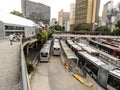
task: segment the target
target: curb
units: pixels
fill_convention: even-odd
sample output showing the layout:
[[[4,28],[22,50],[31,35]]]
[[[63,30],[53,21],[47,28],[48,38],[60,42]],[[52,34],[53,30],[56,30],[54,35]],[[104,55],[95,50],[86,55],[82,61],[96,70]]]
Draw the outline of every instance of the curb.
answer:
[[[75,74],[73,73],[72,75],[85,86],[89,87],[89,88],[93,87],[93,84],[90,82],[85,82],[85,81],[82,77],[77,74]]]

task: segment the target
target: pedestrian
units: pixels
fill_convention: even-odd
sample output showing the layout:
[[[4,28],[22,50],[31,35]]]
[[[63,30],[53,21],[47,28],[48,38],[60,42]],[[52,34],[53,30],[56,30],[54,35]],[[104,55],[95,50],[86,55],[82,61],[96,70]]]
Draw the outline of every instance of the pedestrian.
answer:
[[[13,34],[10,34],[9,38],[10,42],[10,46],[11,45],[13,44],[13,40],[14,38]]]

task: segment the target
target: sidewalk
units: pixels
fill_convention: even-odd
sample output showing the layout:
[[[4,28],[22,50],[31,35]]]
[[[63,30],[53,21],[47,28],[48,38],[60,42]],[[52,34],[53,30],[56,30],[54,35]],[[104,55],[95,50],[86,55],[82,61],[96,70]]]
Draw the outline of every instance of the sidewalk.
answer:
[[[10,45],[9,39],[5,39],[7,38],[4,39],[0,39],[0,90],[19,90],[21,89],[20,78],[20,42],[13,42],[13,45]]]

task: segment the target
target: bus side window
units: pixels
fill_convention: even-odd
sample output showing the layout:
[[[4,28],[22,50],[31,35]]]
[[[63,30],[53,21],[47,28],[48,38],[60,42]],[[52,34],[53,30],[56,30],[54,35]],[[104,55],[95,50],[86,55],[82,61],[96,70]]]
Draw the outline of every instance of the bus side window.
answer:
[[[117,78],[112,76],[113,75],[109,75],[108,84],[118,90],[120,90],[120,79]]]

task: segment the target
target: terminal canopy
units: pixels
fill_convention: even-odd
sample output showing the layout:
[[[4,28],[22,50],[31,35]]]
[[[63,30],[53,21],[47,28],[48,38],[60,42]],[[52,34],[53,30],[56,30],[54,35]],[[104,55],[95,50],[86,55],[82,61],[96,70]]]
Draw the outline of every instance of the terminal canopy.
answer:
[[[0,12],[0,22],[1,22],[8,25],[10,24],[22,26],[34,27],[34,25],[36,25],[33,21],[25,18],[22,18],[22,17],[11,14],[3,12]]]

